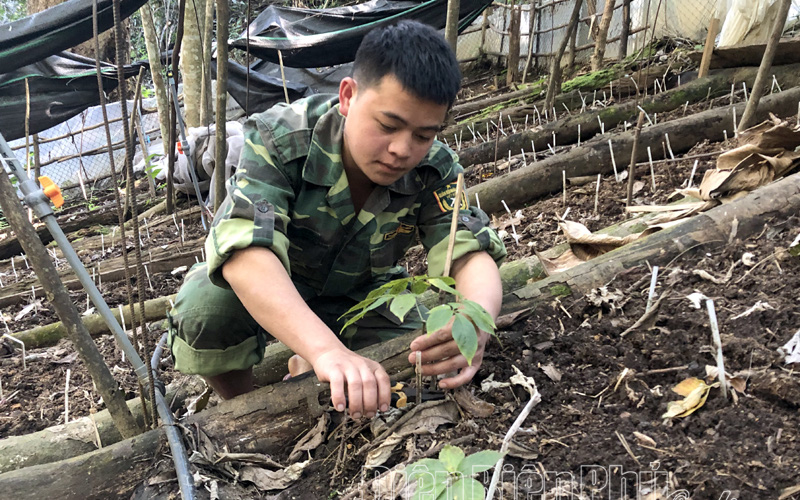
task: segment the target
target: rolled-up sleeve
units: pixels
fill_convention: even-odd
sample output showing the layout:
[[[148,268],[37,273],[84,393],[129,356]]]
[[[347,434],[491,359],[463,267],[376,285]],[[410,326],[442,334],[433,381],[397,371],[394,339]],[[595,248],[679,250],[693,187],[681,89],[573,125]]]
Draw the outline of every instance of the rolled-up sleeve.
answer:
[[[427,252],[429,276],[441,276],[444,270],[454,203],[453,199],[457,174],[463,170],[457,163],[450,177],[437,185],[429,193],[422,207],[420,230],[420,238]],[[480,208],[467,206],[467,199],[464,195],[460,207],[452,260],[454,261],[471,252],[486,251],[499,266],[507,254],[505,246],[495,231],[491,228],[488,216]]]
[[[209,277],[217,286],[230,287],[222,276],[222,266],[235,251],[253,246],[269,248],[280,260],[288,272],[291,272],[288,255],[289,241],[286,234],[290,208],[294,199],[294,192],[284,166],[265,144],[265,136],[269,138],[269,131],[264,123],[251,118],[244,126],[244,143],[238,168],[227,184],[227,195],[214,218],[212,226],[205,243]]]

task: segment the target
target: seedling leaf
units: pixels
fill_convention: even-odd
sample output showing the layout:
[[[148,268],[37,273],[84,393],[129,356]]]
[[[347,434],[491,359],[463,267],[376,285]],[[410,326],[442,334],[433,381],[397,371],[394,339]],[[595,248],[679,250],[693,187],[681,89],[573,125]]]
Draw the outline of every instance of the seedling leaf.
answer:
[[[466,314],[479,329],[488,333],[494,333],[496,327],[493,319],[489,313],[481,306],[475,302],[467,300],[460,302]]]
[[[478,345],[478,340],[476,331],[474,325],[465,317],[461,315],[456,315],[453,323],[452,332],[453,337],[462,355],[466,358],[469,365],[472,363],[472,359],[477,351]]]
[[[459,447],[450,445],[445,445],[439,454],[439,459],[444,465],[448,472],[452,473],[457,471],[461,462],[465,458],[465,453]]]
[[[439,498],[443,498],[445,500],[484,500],[485,492],[483,485],[475,479],[467,477],[464,477],[452,484]]]
[[[447,304],[443,304],[434,308],[429,311],[429,315],[426,321],[426,330],[428,334],[431,334],[446,326],[455,313],[451,306]]]
[[[394,298],[391,303],[390,307],[390,311],[402,321],[406,315],[416,304],[416,299],[415,295],[405,294]]]
[[[466,477],[470,477],[478,473],[484,472],[492,468],[502,456],[502,454],[496,451],[490,450],[483,450],[465,457],[459,465],[458,470],[459,473]]]

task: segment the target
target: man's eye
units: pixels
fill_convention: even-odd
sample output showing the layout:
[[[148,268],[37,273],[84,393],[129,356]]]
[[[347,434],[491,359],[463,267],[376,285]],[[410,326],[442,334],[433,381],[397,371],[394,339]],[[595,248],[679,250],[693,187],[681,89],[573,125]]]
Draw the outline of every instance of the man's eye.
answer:
[[[381,128],[386,132],[393,132],[397,129],[396,128],[390,125],[388,125],[382,122],[378,122]]]
[[[426,142],[433,140],[434,137],[432,136],[428,136],[417,134],[415,136],[419,141]]]

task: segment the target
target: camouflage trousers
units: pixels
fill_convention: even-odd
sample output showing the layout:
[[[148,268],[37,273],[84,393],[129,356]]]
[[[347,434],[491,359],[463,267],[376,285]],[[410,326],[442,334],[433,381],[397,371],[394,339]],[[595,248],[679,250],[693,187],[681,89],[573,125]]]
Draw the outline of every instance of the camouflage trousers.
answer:
[[[195,264],[188,273],[179,292],[174,306],[168,314],[169,335],[168,340],[175,363],[175,368],[182,373],[214,376],[234,370],[244,370],[262,361],[266,345],[274,338],[253,319],[232,290],[214,285],[207,276],[207,264]],[[357,302],[347,297],[316,297],[306,302],[312,310],[336,334],[349,349],[355,350],[399,336],[422,326],[422,321],[417,311],[412,309],[402,322],[385,308],[378,308],[340,333],[346,319],[338,319]],[[427,309],[419,304],[419,312],[427,316]],[[269,284],[264,284],[264,293],[269,293]]]

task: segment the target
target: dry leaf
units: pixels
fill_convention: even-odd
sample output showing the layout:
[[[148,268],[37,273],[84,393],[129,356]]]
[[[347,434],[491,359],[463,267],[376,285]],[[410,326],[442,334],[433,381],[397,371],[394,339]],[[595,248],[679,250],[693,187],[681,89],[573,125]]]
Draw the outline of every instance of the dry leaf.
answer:
[[[322,414],[314,428],[308,431],[297,443],[290,454],[289,459],[290,462],[294,462],[302,458],[303,452],[313,450],[319,446],[325,441],[326,433],[330,417],[327,412]]]
[[[634,431],[633,434],[634,436],[641,445],[649,446],[655,448],[657,445],[655,441],[650,437],[640,432]]]
[[[251,482],[260,490],[264,491],[285,489],[300,478],[303,470],[312,461],[308,460],[303,462],[295,463],[284,469],[274,471],[252,466],[245,466],[240,471],[240,480]]]
[[[701,302],[709,298],[703,294],[699,292],[695,292],[685,297],[689,299],[695,309],[701,309]]]
[[[785,364],[796,363],[800,363],[800,330],[798,330],[790,340],[785,345],[778,349],[779,353],[783,355]]]
[[[495,322],[497,329],[502,329],[507,328],[519,321],[528,317],[532,312],[532,308],[529,307],[524,309],[503,315],[497,318]]]
[[[619,237],[606,234],[593,233],[582,224],[572,221],[560,221],[559,226],[563,231],[573,253],[578,258],[586,261],[625,245],[639,238],[639,234],[634,234],[623,237]]]
[[[494,373],[491,373],[481,384],[481,391],[488,392],[494,389],[509,387],[512,384],[509,382],[500,382],[494,380]]]
[[[729,386],[739,393],[744,394],[747,383],[746,379],[738,376],[732,376],[728,373],[726,373],[726,380]],[[706,375],[706,379],[708,382],[718,379],[719,369],[715,366],[707,365],[705,367]]]
[[[742,313],[731,318],[733,320],[740,319],[738,318],[746,317],[755,312],[770,310],[775,310],[772,306],[765,302],[758,301],[751,307]]]
[[[671,389],[680,395],[685,396],[683,400],[677,401],[669,402],[667,406],[667,410],[661,417],[665,419],[676,418],[682,418],[690,415],[703,406],[707,398],[711,388],[719,385],[719,383],[708,385],[700,379],[694,378],[688,378]]]
[[[661,295],[655,303],[631,326],[621,333],[621,337],[625,337],[628,333],[641,329],[648,331],[654,327],[658,317],[658,313],[663,302],[669,295],[669,289],[666,289]]]
[[[404,438],[396,433],[389,436],[376,448],[370,451],[367,455],[364,465],[365,468],[375,468],[381,466],[390,458],[398,444],[402,442]]]
[[[585,261],[576,256],[571,249],[566,249],[559,257],[553,258],[548,258],[536,251],[535,254],[541,263],[546,276],[551,276],[569,269],[585,262]]]
[[[278,469],[284,468],[285,467],[268,455],[260,453],[222,453],[214,463],[217,464],[221,464],[233,462],[245,463],[251,465],[263,467],[270,467]]]
[[[541,369],[552,381],[557,382],[561,381],[562,376],[559,370],[551,363],[541,367]]]
[[[482,418],[486,418],[494,413],[495,405],[479,398],[462,386],[456,389],[453,393],[454,398],[461,408],[473,417]]]

